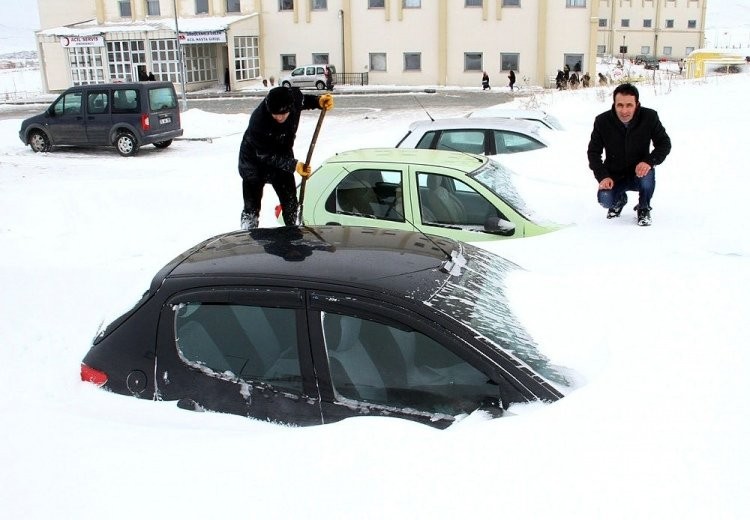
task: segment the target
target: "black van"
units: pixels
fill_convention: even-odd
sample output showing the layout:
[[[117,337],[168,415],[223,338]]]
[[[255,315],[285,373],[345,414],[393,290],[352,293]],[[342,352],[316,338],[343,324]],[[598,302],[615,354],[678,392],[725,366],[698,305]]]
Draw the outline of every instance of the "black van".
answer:
[[[172,82],[149,82],[97,84],[72,87],[61,94],[44,113],[34,116],[23,121],[19,135],[24,144],[29,144],[34,152],[46,152],[57,146],[114,146],[121,156],[134,156],[142,145],[151,144],[158,148],[167,148],[174,138],[183,134],[177,97]]]

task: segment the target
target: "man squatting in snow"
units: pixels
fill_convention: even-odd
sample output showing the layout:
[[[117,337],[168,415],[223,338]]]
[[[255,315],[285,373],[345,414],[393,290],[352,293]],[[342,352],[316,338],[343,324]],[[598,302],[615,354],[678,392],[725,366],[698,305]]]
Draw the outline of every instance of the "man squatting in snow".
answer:
[[[596,117],[587,151],[589,165],[598,183],[597,201],[608,210],[606,217],[610,219],[619,216],[628,199],[626,191],[639,191],[639,202],[635,207],[638,225],[647,226],[651,224],[650,203],[655,190],[655,166],[663,162],[671,150],[671,141],[655,110],[640,106],[639,93],[634,85],[626,83],[620,85],[614,90],[612,108]],[[602,151],[607,155],[602,162]],[[650,152],[650,146],[653,141],[654,148]]]
[[[243,136],[239,153],[238,169],[241,177],[244,206],[241,216],[241,229],[247,230],[258,227],[264,186],[268,183],[272,185],[280,201],[284,223],[288,226],[296,225],[298,205],[294,172],[305,178],[311,174],[311,167],[305,165],[294,157],[293,147],[300,118],[301,110],[318,109],[331,110],[334,106],[332,94],[324,94],[320,96],[304,94],[297,88],[289,88],[280,86],[271,89],[265,98],[252,113],[248,126]]]

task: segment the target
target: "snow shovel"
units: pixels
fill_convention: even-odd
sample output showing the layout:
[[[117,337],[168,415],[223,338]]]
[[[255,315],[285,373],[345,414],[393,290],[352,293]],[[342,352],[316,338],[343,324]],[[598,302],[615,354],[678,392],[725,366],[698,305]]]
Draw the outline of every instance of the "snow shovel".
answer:
[[[308,151],[305,163],[304,162],[305,168],[309,167],[313,153],[326,111],[326,109],[322,108],[314,131]],[[298,204],[298,225],[303,225],[303,207],[306,183],[309,177],[303,177],[301,182],[299,199]]]

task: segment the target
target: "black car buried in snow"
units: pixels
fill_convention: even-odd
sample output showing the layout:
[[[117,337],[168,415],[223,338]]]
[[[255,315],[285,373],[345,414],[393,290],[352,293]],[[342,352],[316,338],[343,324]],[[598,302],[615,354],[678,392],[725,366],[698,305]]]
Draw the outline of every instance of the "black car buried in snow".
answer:
[[[497,417],[513,403],[561,399],[567,383],[558,367],[552,366],[511,312],[504,294],[505,274],[519,267],[507,260],[467,244],[424,234],[361,227],[330,226],[326,227],[284,227],[227,233],[207,240],[177,257],[159,272],[137,305],[98,335],[82,363],[81,377],[117,393],[157,400],[176,401],[181,408],[231,413],[285,424],[304,425],[322,424],[360,415],[400,417],[443,428],[479,408]]]

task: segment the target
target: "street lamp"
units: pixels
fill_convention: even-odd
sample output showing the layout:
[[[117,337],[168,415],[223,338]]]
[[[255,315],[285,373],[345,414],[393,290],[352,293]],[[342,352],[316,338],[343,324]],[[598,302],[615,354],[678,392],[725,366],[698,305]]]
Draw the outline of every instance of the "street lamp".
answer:
[[[179,63],[182,89],[182,109],[183,111],[187,110],[186,83],[184,62],[181,48],[178,21],[178,14],[176,0],[173,0],[174,18],[175,22],[176,46]]]
[[[345,62],[345,32],[344,13],[343,9],[340,9],[338,14],[341,21],[341,49],[342,61],[341,65],[342,79],[346,71],[345,68],[346,67]]]

